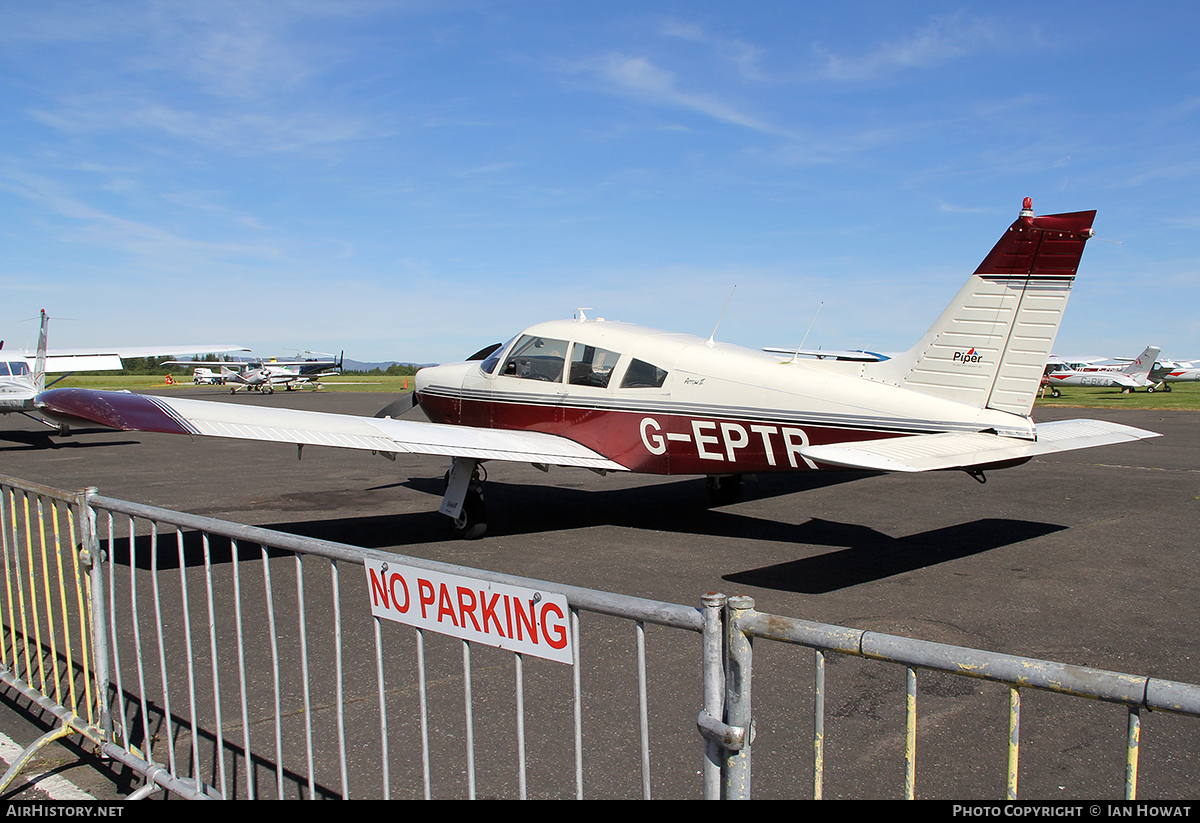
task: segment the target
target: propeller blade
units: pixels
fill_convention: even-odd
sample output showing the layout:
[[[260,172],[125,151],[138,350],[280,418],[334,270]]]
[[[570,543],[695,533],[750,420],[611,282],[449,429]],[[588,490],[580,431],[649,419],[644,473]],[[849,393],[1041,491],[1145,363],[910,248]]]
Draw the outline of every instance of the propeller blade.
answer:
[[[411,410],[416,404],[415,392],[407,392],[394,401],[390,403],[375,414],[373,418],[396,418]]]
[[[502,343],[497,343],[486,347],[473,354],[465,360],[468,362],[477,361],[482,361],[501,347]]]

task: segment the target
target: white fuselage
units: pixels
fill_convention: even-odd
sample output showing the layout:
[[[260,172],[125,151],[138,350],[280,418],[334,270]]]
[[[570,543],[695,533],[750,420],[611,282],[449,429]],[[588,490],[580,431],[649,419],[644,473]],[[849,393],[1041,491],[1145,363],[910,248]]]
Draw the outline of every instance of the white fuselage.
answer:
[[[737,346],[610,321],[551,321],[533,326],[485,360],[423,369],[416,376],[417,401],[432,421],[490,428],[531,430],[566,436],[635,471],[669,474],[712,474],[794,470],[818,468],[798,454],[804,446],[932,433],[993,431],[1032,440],[1035,431],[1028,417],[966,404],[896,384],[880,362],[797,361]]]

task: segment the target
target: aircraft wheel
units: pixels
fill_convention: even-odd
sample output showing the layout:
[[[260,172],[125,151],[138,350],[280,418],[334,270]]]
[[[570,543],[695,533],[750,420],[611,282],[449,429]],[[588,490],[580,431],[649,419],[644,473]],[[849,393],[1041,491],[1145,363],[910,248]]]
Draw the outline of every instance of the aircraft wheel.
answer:
[[[1152,386],[1147,388],[1147,392],[1150,393],[1154,393],[1156,389]]]
[[[459,516],[452,521],[452,527],[455,535],[461,539],[472,540],[481,538],[486,532],[487,527],[486,518],[486,509],[481,492],[469,491],[464,500]]]
[[[274,390],[270,387],[268,387],[262,390],[269,395],[273,394]]]
[[[1169,385],[1168,385],[1163,388],[1163,391],[1167,392],[1171,392],[1173,388]]]
[[[743,486],[741,475],[727,475],[725,476],[708,476],[706,482],[706,489],[711,502],[715,506],[722,506],[736,503],[741,497]]]
[[[1054,398],[1060,397],[1061,396],[1061,392],[1057,389],[1053,389],[1051,392],[1051,396]]]
[[[236,388],[231,388],[230,390],[230,394],[232,395],[236,394]]]

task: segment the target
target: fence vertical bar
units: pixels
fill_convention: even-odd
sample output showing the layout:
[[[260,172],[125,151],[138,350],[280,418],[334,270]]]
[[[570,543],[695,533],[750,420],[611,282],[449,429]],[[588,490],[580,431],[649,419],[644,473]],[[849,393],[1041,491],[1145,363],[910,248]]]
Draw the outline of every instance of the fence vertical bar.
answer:
[[[906,763],[905,782],[905,799],[912,800],[915,796],[915,768],[917,725],[916,689],[916,671],[911,667],[906,667],[906,744],[905,759]]]
[[[219,670],[218,663],[219,659],[215,624],[216,620],[213,592],[213,584],[210,536],[206,531],[203,535],[203,546],[205,577],[205,586],[207,606],[207,620],[209,635],[215,727],[215,750],[218,774],[219,795],[225,799],[229,799],[229,787],[227,786],[224,753],[224,733]]]
[[[165,644],[163,626],[161,597],[158,572],[158,523],[151,520],[151,577],[155,608],[156,630],[159,655],[160,675],[164,708],[164,721],[166,725],[166,741],[168,752],[169,771],[172,777],[179,778],[177,767],[173,733],[171,727],[172,719],[165,653]]]
[[[1018,794],[1020,731],[1020,720],[1021,700],[1019,688],[1015,686],[1009,686],[1009,732],[1007,782],[1007,799],[1011,801],[1017,800]]]
[[[388,733],[388,720],[386,704],[385,680],[383,666],[382,635],[379,617],[372,617],[376,652],[376,670],[377,688],[379,700],[381,756],[383,791],[383,799],[390,799],[390,779]]]
[[[350,799],[348,779],[344,707],[344,683],[342,633],[342,618],[340,604],[340,591],[339,568],[336,560],[330,560],[331,580],[331,591],[334,613],[334,632],[336,691],[336,708],[342,792],[343,799]]]
[[[643,799],[651,800],[648,712],[647,679],[646,668],[645,641],[645,622],[638,620],[635,624],[636,628],[639,700],[639,725]]]
[[[821,649],[815,649],[814,686],[814,725],[813,748],[814,767],[813,788],[815,801],[823,799],[824,740],[825,698],[825,681],[826,667],[825,652]]]
[[[1125,794],[1126,800],[1136,800],[1138,768],[1138,760],[1140,741],[1140,710],[1138,706],[1130,705],[1128,711],[1127,744]]]
[[[275,763],[277,799],[283,799],[283,774],[281,696],[279,657],[273,593],[271,582],[268,546],[260,543],[263,565],[263,573],[270,640],[274,697],[274,724],[276,755],[276,765]]]
[[[175,530],[176,547],[179,566],[179,574],[181,590],[181,606],[186,654],[186,666],[188,686],[189,712],[192,756],[192,773],[197,782],[197,786],[201,786],[199,744],[194,656],[186,570],[187,563],[185,553],[182,529],[177,526]]]
[[[416,650],[417,654],[419,703],[422,755],[423,780],[424,794],[425,799],[431,799],[431,769],[429,744],[428,700],[424,648],[424,633],[423,629],[416,629]]]
[[[464,691],[468,785],[468,799],[475,799],[475,774],[474,741],[473,706],[471,666],[470,645],[469,641],[463,640],[462,645],[464,681]]]
[[[719,719],[724,717],[724,656],[722,615],[727,598],[723,593],[711,592],[702,597],[703,628],[702,633],[702,695],[704,712],[710,717]],[[708,800],[716,800],[721,798],[721,767],[722,749],[716,741],[703,736],[704,746],[702,772],[703,797]]]
[[[109,689],[109,654],[106,631],[109,621],[105,599],[104,566],[112,562],[101,550],[97,532],[96,515],[89,500],[99,491],[94,486],[85,488],[78,498],[78,517],[83,545],[83,559],[90,585],[90,636],[84,640],[91,643],[94,687],[99,726],[107,739],[112,740],[113,722],[107,697]]]
[[[727,600],[727,629],[726,724],[746,729],[745,744],[740,751],[726,751],[724,769],[725,799],[751,799],[751,724],[752,718],[751,687],[753,639],[741,629],[740,621],[743,615],[754,609],[754,598],[745,596],[734,596]]]
[[[313,719],[311,703],[306,624],[305,598],[303,578],[303,556],[298,553],[293,555],[295,561],[296,573],[297,614],[301,660],[301,672],[305,727],[306,752],[308,772],[309,799],[315,799],[315,768],[313,750],[312,731]]]
[[[571,626],[573,645],[573,661],[572,670],[574,739],[575,751],[576,798],[582,800],[584,796],[583,787],[582,742],[582,698],[581,675],[580,621],[578,608],[571,607]]]
[[[135,528],[134,518],[130,515],[127,519],[128,530],[129,562],[130,615],[133,625],[134,657],[137,674],[139,706],[142,722],[145,757],[148,762],[153,760],[153,739],[150,729],[150,716],[147,696],[146,677],[142,644],[140,634],[140,618],[137,593]],[[151,544],[151,559],[152,569],[157,569]],[[116,643],[116,630],[114,621],[113,642]]]
[[[519,799],[527,799],[526,770],[526,741],[525,737],[523,658],[521,653],[514,653],[517,720],[518,766],[518,777]]]
[[[0,663],[8,667],[8,638],[13,638],[13,659],[12,670],[16,671],[15,623],[13,615],[12,572],[10,562],[10,552],[15,548],[15,524],[10,516],[10,506],[7,501],[12,494],[11,488],[0,486],[0,547],[3,551],[4,574],[5,578],[6,605],[8,617],[6,636],[0,638]],[[9,536],[10,526],[13,531],[13,542],[10,543]]]
[[[240,548],[237,539],[231,539],[231,565],[233,592],[235,627],[241,708],[242,735],[245,761],[245,778],[248,799],[255,799],[257,795],[254,779],[248,708],[248,694],[246,680],[246,669],[239,558]]]

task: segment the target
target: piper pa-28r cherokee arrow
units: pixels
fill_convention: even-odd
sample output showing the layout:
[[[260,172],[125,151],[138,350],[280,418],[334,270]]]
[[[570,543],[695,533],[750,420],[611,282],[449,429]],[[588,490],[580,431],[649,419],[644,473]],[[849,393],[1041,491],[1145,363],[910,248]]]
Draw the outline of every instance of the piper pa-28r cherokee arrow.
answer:
[[[709,340],[583,317],[537,325],[465,362],[422,369],[416,376],[414,398],[431,422],[390,419],[412,401],[401,399],[372,418],[71,389],[54,390],[41,396],[41,414],[66,421],[81,419],[121,429],[262,440],[363,449],[385,454],[420,453],[453,457],[441,512],[450,516],[460,536],[480,537],[487,526],[479,464],[490,460],[676,475],[707,475],[710,493],[719,503],[735,500],[744,473],[825,469],[918,472],[960,468],[982,481],[984,470],[1018,465],[1038,455],[1154,437],[1156,433],[1108,422],[1076,420],[1034,424],[1030,414],[1086,241],[1092,236],[1093,211],[1035,217],[1028,197],[1020,214],[926,335],[909,352],[888,358],[792,359]]]

